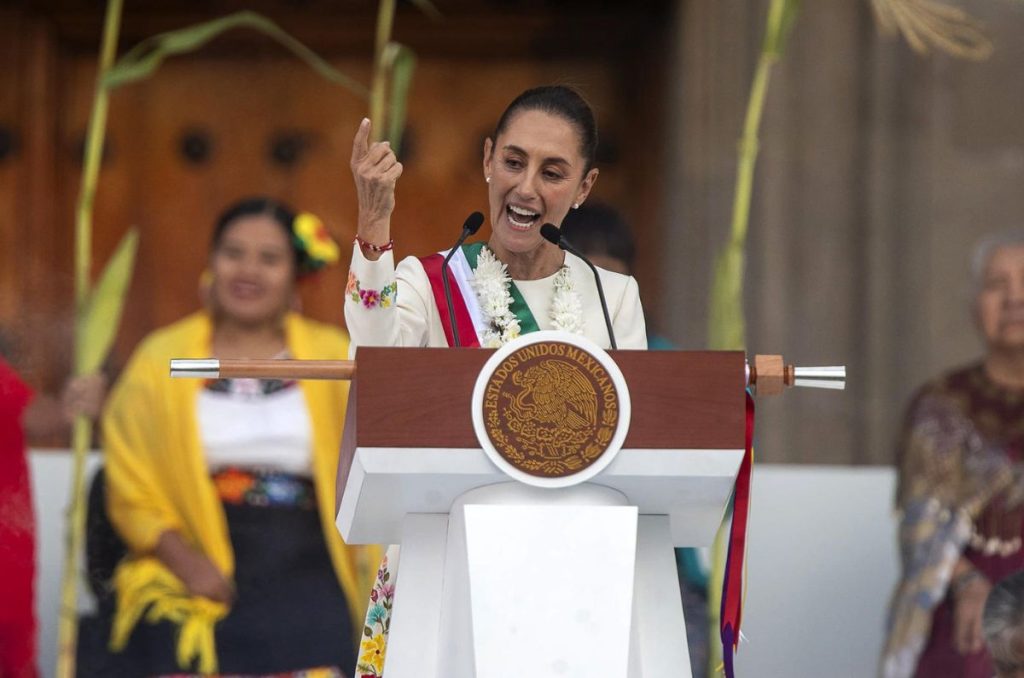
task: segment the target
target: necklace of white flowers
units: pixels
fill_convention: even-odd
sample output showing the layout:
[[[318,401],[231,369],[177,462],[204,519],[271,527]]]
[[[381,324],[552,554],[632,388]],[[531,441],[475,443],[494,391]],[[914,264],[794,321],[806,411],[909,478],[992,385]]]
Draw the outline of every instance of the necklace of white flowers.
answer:
[[[478,297],[482,314],[486,327],[480,340],[482,347],[496,348],[520,336],[521,329],[519,320],[511,309],[514,301],[510,291],[511,281],[506,265],[496,258],[490,249],[484,245],[479,253],[472,281],[472,286]],[[584,324],[582,314],[582,302],[576,291],[571,271],[567,265],[563,265],[554,276],[554,291],[550,312],[553,328],[581,335]]]

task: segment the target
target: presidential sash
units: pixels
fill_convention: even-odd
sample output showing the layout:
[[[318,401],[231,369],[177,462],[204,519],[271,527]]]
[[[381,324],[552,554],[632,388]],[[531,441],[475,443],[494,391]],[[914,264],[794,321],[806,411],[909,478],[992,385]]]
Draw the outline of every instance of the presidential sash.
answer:
[[[456,326],[462,347],[481,347],[480,338],[487,328],[477,295],[471,284],[479,255],[484,243],[472,243],[463,246],[453,255],[449,263],[448,274]],[[448,344],[454,347],[454,337],[441,272],[442,263],[449,250],[419,258],[428,278]],[[509,292],[513,300],[510,310],[519,320],[521,335],[540,330],[538,324],[522,294],[513,281],[509,281]]]

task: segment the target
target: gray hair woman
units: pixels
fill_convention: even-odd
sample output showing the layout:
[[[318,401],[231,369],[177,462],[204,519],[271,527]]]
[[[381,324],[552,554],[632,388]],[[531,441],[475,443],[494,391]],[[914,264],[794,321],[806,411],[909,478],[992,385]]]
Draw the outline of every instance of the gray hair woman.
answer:
[[[940,676],[991,678],[995,670],[982,636],[982,612],[992,583],[1024,569],[1024,329],[1024,232],[1017,231],[986,239],[979,244],[972,261],[975,319],[986,346],[983,359],[942,376],[921,387],[909,407],[899,450],[899,481],[896,501],[901,512],[900,539],[903,573],[890,609],[889,630],[881,671],[885,677]]]

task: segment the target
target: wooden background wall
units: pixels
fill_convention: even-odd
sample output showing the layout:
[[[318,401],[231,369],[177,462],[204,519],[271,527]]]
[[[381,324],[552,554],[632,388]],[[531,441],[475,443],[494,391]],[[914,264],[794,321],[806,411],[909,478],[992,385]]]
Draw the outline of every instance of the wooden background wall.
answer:
[[[95,208],[94,267],[97,272],[130,225],[140,228],[140,254],[114,362],[121,363],[142,336],[198,307],[197,280],[204,266],[213,220],[228,203],[244,195],[269,194],[322,217],[347,252],[355,228],[354,190],[348,166],[352,135],[367,110],[366,102],[326,81],[274,43],[256,34],[235,31],[195,55],[172,59],[150,80],[115,91],[111,103],[106,147]],[[644,169],[661,124],[656,94],[662,3],[651,3],[648,12],[604,12],[579,3],[522,3],[511,13],[506,3],[438,1],[446,19],[433,23],[406,6],[399,10],[395,36],[417,50],[418,60],[409,110],[409,133],[394,225],[397,256],[442,249],[453,239],[468,212],[487,209],[481,166],[482,144],[504,106],[523,89],[538,84],[567,81],[583,88],[597,110],[602,136],[601,176],[594,197],[619,206],[639,227],[642,241],[653,240],[652,218],[660,187]],[[68,370],[71,332],[73,216],[81,168],[82,145],[90,109],[103,2],[43,2],[5,11],[0,17],[0,123],[8,141],[0,154],[0,323],[21,349],[19,363],[37,387],[55,388]],[[243,5],[264,12],[350,75],[368,83],[375,2],[262,2]],[[149,35],[242,9],[242,3],[161,3],[127,1],[120,51]],[[341,295],[348,266],[342,264],[303,285],[303,309],[316,318],[342,323]],[[198,136],[208,140],[208,155],[201,161],[189,160],[182,147]]]
[[[751,219],[745,288],[749,352],[781,353],[797,364],[845,363],[851,370],[845,393],[796,392],[759,404],[759,458],[777,462],[890,464],[896,430],[909,393],[925,380],[981,354],[967,307],[967,260],[971,243],[984,233],[1024,224],[1024,124],[1020,64],[1024,54],[1024,5],[993,0],[957,0],[984,23],[997,51],[982,64],[913,54],[903,41],[880,37],[867,0],[820,0],[803,6],[766,101]],[[395,35],[420,55],[410,108],[410,145],[395,218],[398,255],[445,248],[468,212],[486,208],[480,165],[481,141],[506,103],[527,85],[569,81],[586,89],[597,109],[604,144],[595,196],[622,209],[639,237],[639,286],[653,328],[687,349],[704,349],[711,261],[728,233],[739,134],[769,0],[660,0],[608,3],[573,0],[435,0],[446,19],[435,23],[402,4]],[[193,56],[171,60],[153,80],[115,93],[97,211],[96,264],[102,263],[130,224],[142,229],[141,258],[115,360],[120,363],[141,336],[193,309],[211,223],[223,206],[244,194],[268,193],[320,214],[343,242],[351,237],[355,214],[348,160],[352,135],[366,103],[318,78],[269,39],[235,31]],[[103,0],[16,0],[0,13],[0,326],[14,330],[24,348],[21,364],[36,386],[56,387],[69,365],[72,220]],[[376,3],[372,0],[127,0],[122,50],[155,33],[247,8],[262,11],[354,76],[367,79]],[[304,289],[305,309],[318,318],[340,323],[344,265]],[[203,130],[213,142],[208,162],[191,165],[179,151],[183,134]],[[269,158],[273,139],[304,141],[293,163],[285,167]]]

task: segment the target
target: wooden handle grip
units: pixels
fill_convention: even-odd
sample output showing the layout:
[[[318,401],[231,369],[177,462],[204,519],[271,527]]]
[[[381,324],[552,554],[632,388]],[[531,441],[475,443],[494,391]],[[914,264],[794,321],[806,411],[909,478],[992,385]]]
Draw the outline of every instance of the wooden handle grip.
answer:
[[[203,359],[176,359],[171,361],[171,376],[176,377],[209,378],[236,378],[314,380],[351,380],[355,373],[355,361],[347,360],[293,360]]]
[[[355,372],[355,362],[350,360],[224,360],[220,360],[220,378],[292,379],[299,380],[351,380]]]

